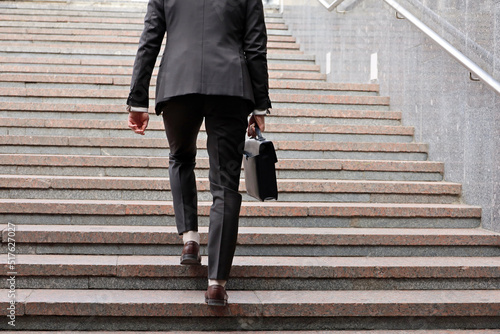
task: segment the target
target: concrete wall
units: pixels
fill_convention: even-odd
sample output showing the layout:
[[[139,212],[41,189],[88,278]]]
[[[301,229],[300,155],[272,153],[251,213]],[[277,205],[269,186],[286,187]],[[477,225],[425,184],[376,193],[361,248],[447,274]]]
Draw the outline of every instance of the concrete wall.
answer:
[[[326,71],[326,53],[331,52],[331,71],[328,75],[329,82],[354,82],[365,83],[370,81],[370,54],[378,53],[378,80],[381,86],[381,95],[391,96],[391,109],[403,111],[403,124],[416,127],[415,141],[430,144],[430,160],[445,162],[445,180],[463,183],[463,202],[483,207],[483,228],[500,231],[500,96],[480,82],[470,81],[468,71],[438,47],[408,21],[396,19],[394,11],[381,0],[368,0],[346,1],[345,5],[349,11],[344,14],[329,12],[315,0],[285,0],[284,17],[303,50],[316,55],[318,64]],[[400,3],[442,35],[496,78],[500,80],[500,0],[478,0],[401,0]]]

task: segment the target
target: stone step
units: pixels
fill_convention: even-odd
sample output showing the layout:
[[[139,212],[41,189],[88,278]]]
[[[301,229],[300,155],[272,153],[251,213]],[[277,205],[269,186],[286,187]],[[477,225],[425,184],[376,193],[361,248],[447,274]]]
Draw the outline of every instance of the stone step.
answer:
[[[85,23],[92,27],[95,24],[119,24],[144,25],[144,14],[133,17],[119,18],[121,17],[110,17],[100,16],[96,17],[84,16],[78,16],[48,15],[26,15],[22,13],[11,13],[5,14],[0,14],[0,21],[9,22],[40,22],[71,23],[75,22],[80,23]],[[266,23],[266,28],[272,30],[288,30],[287,24],[281,23]]]
[[[34,75],[53,72],[66,76],[72,75],[77,77],[68,81],[73,82],[81,77],[91,83],[108,85],[106,90],[117,91],[110,86],[116,83],[122,86],[130,85],[130,79],[132,72],[132,68],[107,68],[109,69],[96,68],[74,67],[74,69],[62,66],[54,66],[54,69],[28,67],[24,65],[15,66],[5,65],[0,65],[0,68],[7,68],[4,72],[14,76],[19,76],[20,78],[27,73]],[[269,73],[269,79],[277,81],[288,80],[300,80],[316,82],[325,80],[325,75],[320,73],[303,71],[271,70]],[[156,86],[156,70],[152,79],[153,86]],[[100,75],[100,79],[87,79],[90,77]],[[6,92],[6,96],[11,96],[16,93],[10,93]],[[4,80],[9,78],[9,76],[3,76]],[[20,89],[26,88],[23,86],[15,88]],[[23,81],[30,83],[34,81],[27,81]],[[4,87],[0,87],[2,89],[8,89]],[[53,81],[59,80],[54,78]],[[12,70],[14,72],[8,72]]]
[[[0,74],[0,88],[6,88],[15,90],[24,89],[38,90],[40,89],[57,91],[64,90],[91,90],[100,92],[105,91],[112,91],[113,95],[128,92],[130,85],[130,79],[125,76],[108,76],[98,77],[94,75],[80,75],[76,74],[51,76],[42,74],[11,73],[7,74]],[[356,96],[378,96],[378,92],[358,90],[355,87],[351,90],[333,89],[337,88],[332,85],[311,85],[311,88],[307,88],[308,84],[325,83],[314,79],[318,73],[298,72],[272,72],[269,89],[270,95],[273,96],[277,94],[292,94],[296,95],[301,94],[317,95]],[[152,79],[149,95],[155,97],[156,77]],[[291,82],[291,86],[286,84]],[[328,87],[334,88],[329,90]]]
[[[458,203],[461,192],[461,185],[456,183],[440,182],[362,181],[346,181],[311,179],[279,179],[278,184],[279,197],[281,202],[297,201],[308,202],[320,201],[325,202],[356,202],[379,203]],[[14,199],[35,198],[42,199],[55,198],[81,200],[105,200],[110,198],[128,200],[172,200],[169,178],[122,177],[45,176],[33,175],[0,175],[0,197]],[[212,199],[209,190],[209,182],[207,178],[197,178],[198,200],[207,201]],[[241,180],[240,191],[246,200],[252,199],[246,194],[245,181]]]
[[[124,90],[124,86],[130,86],[130,78],[126,78],[131,73],[131,69],[120,67],[115,68],[109,67],[96,67],[74,66],[65,68],[60,66],[56,67],[54,72],[62,72],[58,74],[44,74],[52,70],[45,68],[31,69],[23,65],[16,65],[21,71],[13,73],[6,73],[12,69],[7,65],[0,65],[6,68],[5,72],[0,75],[0,80],[3,84],[3,88],[8,88],[5,83],[11,83],[12,87],[20,88],[35,87],[44,88],[41,84],[53,84],[56,88],[56,84],[64,84],[73,89],[73,84],[100,85],[92,88],[110,90],[117,89]],[[315,93],[335,94],[340,95],[335,91],[342,92],[358,92],[365,95],[378,94],[378,85],[362,84],[342,84],[330,83],[319,81],[303,81],[315,77],[319,78],[317,71],[296,70],[297,65],[276,63],[278,64],[269,64],[270,72],[269,88],[274,89],[280,89],[289,91],[299,91]],[[155,70],[151,82],[151,87],[156,86],[156,72]],[[65,73],[66,68],[70,72],[81,72],[79,73]],[[295,76],[297,80],[290,80]],[[289,80],[282,80],[288,76]],[[14,82],[19,84],[14,86]],[[66,87],[62,85],[58,88]]]
[[[80,155],[129,156],[168,156],[168,143],[166,139],[156,138],[130,138],[125,142],[122,138],[106,137],[78,137],[56,136],[13,136],[5,135],[0,137],[0,154],[41,154]],[[339,159],[362,160],[391,160],[422,161],[427,159],[428,145],[418,143],[377,143],[337,142],[289,141],[273,141],[279,159]],[[205,139],[197,142],[198,151],[197,155],[201,157],[207,157]]]
[[[12,73],[18,75],[23,75],[24,73],[37,74],[44,74],[49,73],[53,75],[59,74],[64,75],[97,75],[104,78],[108,78],[111,76],[118,78],[122,76],[131,77],[133,68],[130,66],[112,66],[60,65],[54,64],[50,65],[34,64],[2,64],[0,67],[3,75],[2,80],[11,79],[5,73]],[[311,66],[308,68],[312,71],[306,71],[304,67],[292,64],[271,64],[269,66],[270,71],[269,73],[270,79],[278,79],[287,78],[293,74],[297,76],[297,79],[320,80],[325,80],[324,74],[318,73],[317,68]],[[313,87],[342,87],[338,84],[318,83],[318,85]],[[111,84],[115,84],[100,79],[104,81],[96,81],[96,83]],[[158,67],[152,72],[155,79],[158,72]],[[358,84],[360,88],[371,87],[368,85]],[[300,83],[291,83],[291,88]],[[30,79],[21,77],[17,81],[24,79]],[[119,84],[125,84],[120,80]],[[357,86],[353,83],[353,87]]]
[[[135,29],[130,29],[131,27],[126,24],[126,29],[116,30],[120,28],[115,25],[104,26],[102,25],[93,26],[93,29],[83,29],[76,27],[72,28],[68,25],[64,25],[65,28],[46,27],[41,27],[35,28],[31,27],[27,28],[19,27],[2,27],[0,22],[0,40],[5,41],[19,41],[42,42],[50,41],[55,42],[88,43],[133,44],[136,48],[139,42],[139,38],[142,32],[142,25]],[[292,36],[280,34],[276,35],[269,34],[267,42],[296,43],[296,38]],[[114,30],[105,30],[109,28]],[[98,29],[100,27],[103,29]]]
[[[266,125],[273,124],[280,124],[323,125],[327,126],[342,125],[373,126],[396,126],[401,125],[400,112],[387,112],[387,116],[383,115],[384,112],[357,110],[309,110],[297,109],[293,110],[279,109],[272,109],[271,114],[266,116]],[[24,105],[34,105],[30,103],[16,103],[0,102],[0,118],[32,118],[55,119],[92,120],[123,120],[127,117],[124,113],[124,105],[112,105],[110,109],[100,108],[104,105],[99,105],[89,106],[88,110],[95,110],[95,112],[91,111],[85,111],[78,105],[72,105],[79,108],[62,108],[56,104],[39,105],[39,107],[25,108]],[[150,121],[153,122],[162,120],[151,115]],[[47,107],[54,107],[50,110],[42,110]],[[10,107],[2,108],[1,105]],[[61,108],[60,112],[54,111]]]
[[[278,108],[274,107],[266,119],[266,123],[309,124],[342,125],[401,125],[401,112],[391,111],[361,110],[312,109],[300,108]],[[123,104],[118,105],[114,104],[102,104],[98,105],[92,104],[47,104],[20,102],[0,102],[0,117],[34,118],[55,119],[89,119],[93,120],[100,119],[124,119],[124,108]],[[154,113],[152,105],[149,112]]]
[[[271,123],[266,125],[265,137],[274,141],[281,141],[292,140],[323,142],[328,141],[357,143],[362,142],[397,143],[409,143],[413,141],[413,134],[394,134],[382,133],[383,129],[380,129],[381,133],[363,133],[360,128],[360,133],[354,132],[343,132],[348,130],[341,129],[338,127],[354,127],[346,125],[338,125],[330,126],[326,125],[296,124],[291,125],[289,124]],[[62,124],[70,122],[58,122],[50,121],[51,125],[44,127],[31,126],[26,124],[18,126],[9,127],[8,123],[15,123],[13,122],[6,122],[0,117],[0,135],[21,136],[46,136],[91,137],[100,138],[104,137],[125,138],[137,138],[137,134],[133,132],[127,127],[126,120],[121,121],[108,121],[120,124],[115,128],[99,128],[85,127],[69,126],[58,128],[55,124]],[[163,123],[158,121],[149,122],[147,138],[157,138],[166,139],[165,131],[163,128]],[[299,129],[308,126],[316,127],[321,126],[325,127],[324,131],[316,132],[310,132],[305,129],[296,133],[292,131],[295,128]],[[208,138],[203,126],[198,136],[198,140],[203,140]]]
[[[303,330],[299,332],[302,334],[498,334],[497,330],[447,330],[429,330],[425,329],[425,330],[365,330],[343,330],[339,331],[333,330],[323,330],[319,331],[309,330]],[[81,333],[81,331],[37,331],[33,330],[27,331],[20,330],[16,331],[3,331],[7,334],[25,333],[36,334],[48,334],[52,333],[61,334],[66,334]],[[297,331],[285,331],[281,330],[271,331],[253,331],[245,330],[244,333],[255,334],[297,334]],[[96,331],[94,330],[88,333],[95,334],[134,334],[138,332],[134,331]],[[176,334],[220,334],[220,331],[175,331]],[[148,331],[148,333],[165,334],[173,332],[171,331],[159,331]],[[224,331],[225,334],[232,334],[241,333],[241,331]]]
[[[8,46],[0,50],[0,56],[5,57],[27,57],[27,55],[36,55],[37,58],[50,58],[59,57],[57,58],[81,59],[83,53],[86,59],[126,60],[134,59],[136,55],[136,52],[123,52],[118,53],[114,52],[110,52],[104,53],[99,50],[93,50],[93,53],[86,50],[63,49],[59,49],[54,52],[48,48],[38,49],[27,49],[26,47]],[[267,55],[268,62],[300,64],[315,64],[315,58],[313,55],[276,53],[271,50]]]
[[[65,27],[71,27],[89,30],[98,28],[107,29],[117,32],[122,31],[142,31],[144,26],[144,20],[145,12],[137,14],[110,12],[103,12],[93,13],[88,10],[77,12],[46,10],[36,10],[27,11],[29,15],[18,9],[12,10],[1,8],[4,10],[4,14],[9,15],[11,19],[0,21],[0,26],[9,27],[17,26],[24,27],[31,23],[31,27],[46,27],[50,28]],[[64,16],[72,16],[78,19],[74,21],[23,21],[15,19],[20,15],[25,16],[34,16],[33,13],[53,18]],[[286,26],[283,17],[265,17],[265,23],[269,30],[283,30],[283,26]],[[103,22],[85,22],[78,20],[81,18],[96,20],[103,18],[115,20],[117,23]]]
[[[97,1],[92,1],[91,5],[84,0],[68,2],[65,0],[60,1],[56,0],[44,0],[28,1],[30,0],[18,1],[4,1],[0,4],[0,8],[22,10],[40,10],[41,12],[45,10],[65,11],[78,13],[85,9],[85,12],[98,13],[118,13],[122,15],[137,15],[144,12],[146,8],[144,3],[140,0],[134,1],[134,0],[125,2],[123,1],[118,1],[118,4],[113,5],[113,1],[109,0],[105,3]],[[270,17],[280,16],[280,14],[274,14]],[[62,2],[63,6],[56,2]]]
[[[40,89],[51,89],[55,90],[66,89],[120,90],[124,91],[130,87],[130,77],[123,75],[106,74],[100,75],[90,73],[80,74],[73,73],[69,74],[55,74],[29,73],[25,65],[15,65],[22,66],[26,72],[22,73],[4,73],[0,74],[0,88],[22,89],[26,88],[35,90]],[[300,94],[343,95],[353,95],[378,96],[378,86],[365,84],[338,84],[322,82],[315,79],[323,78],[322,74],[312,71],[307,71],[305,67],[303,71],[295,71],[297,65],[293,64],[269,64],[270,72],[269,88],[272,95],[277,93]],[[154,96],[154,88],[156,85],[156,77],[152,76],[150,95]],[[124,68],[118,68],[116,72],[124,72]],[[92,71],[99,73],[98,69],[93,68]]]
[[[129,0],[131,1],[115,0],[98,1],[92,0],[78,0],[69,2],[65,0],[38,0],[32,1],[28,0],[20,1],[2,1],[0,8],[14,8],[22,10],[32,9],[49,10],[75,12],[79,12],[83,9],[89,12],[106,13],[119,13],[123,15],[132,15],[145,12],[147,1],[143,0]],[[271,3],[266,3],[264,6],[265,17],[282,17],[282,14],[277,12],[277,6]],[[63,2],[62,6],[57,2]]]
[[[271,123],[266,126],[266,137],[279,141],[291,139],[305,141],[317,141],[356,142],[390,142],[397,143],[413,141],[414,127],[394,126],[329,125],[319,124],[281,124]],[[84,122],[77,119],[60,119],[0,118],[0,135],[22,136],[26,135],[37,136],[99,137],[137,138],[136,134],[127,127],[125,116],[122,120],[88,120]],[[153,119],[148,126],[148,138],[166,138],[163,122]],[[203,123],[197,139],[206,139],[207,135]]]
[[[105,55],[108,54],[136,54],[137,50],[137,46],[130,45],[122,48],[118,48],[114,45],[106,44],[105,48],[101,43],[91,44],[86,44],[80,43],[76,44],[68,42],[64,43],[40,42],[35,43],[25,42],[20,42],[4,41],[0,39],[0,46],[6,51],[21,47],[25,50],[31,49],[36,52],[49,50],[55,53],[65,53],[65,51],[63,50],[72,49],[78,53],[87,53],[91,51],[95,54]],[[291,49],[287,47],[294,44],[290,43],[272,43],[268,43],[268,53],[291,54],[295,54],[299,55],[304,53],[296,48]]]
[[[75,48],[75,46],[61,47],[56,47],[49,44],[40,45],[42,44],[33,45],[18,43],[0,43],[1,51],[0,55],[17,56],[25,56],[28,54],[35,54],[39,57],[44,56],[49,57],[66,55],[80,57],[82,56],[95,58],[102,57],[118,58],[119,57],[135,57],[137,52],[136,48],[125,49],[118,51],[112,48]],[[305,55],[302,51],[296,50],[278,50],[268,50],[267,59],[269,60],[275,60],[289,62],[299,62],[301,63],[305,61],[312,62],[314,61],[314,56],[310,55]]]
[[[40,88],[36,89],[19,87],[11,88],[0,87],[0,94],[3,98],[4,102],[16,102],[15,99],[22,99],[18,102],[35,98],[49,98],[54,99],[55,104],[58,100],[70,99],[73,101],[100,103],[113,101],[124,104],[128,95],[127,90],[105,89],[96,90],[94,89],[48,89]],[[289,94],[275,93],[269,95],[274,105],[288,105],[292,104],[295,108],[300,108],[301,105],[307,108],[315,107],[320,108],[337,108],[341,109],[350,106],[354,106],[358,108],[375,109],[380,108],[389,109],[389,97],[368,96],[305,94]],[[154,95],[150,97],[150,104],[154,106]]]
[[[64,16],[85,17],[110,18],[119,18],[126,19],[130,18],[135,19],[143,19],[145,14],[146,5],[134,12],[112,11],[107,10],[101,7],[101,10],[97,11],[90,6],[85,7],[86,10],[76,9],[48,8],[41,8],[37,7],[29,8],[16,8],[9,6],[0,6],[4,15],[13,15],[36,16],[38,15],[59,17]],[[269,23],[284,23],[284,19],[281,17],[267,17],[266,15],[265,21]]]
[[[87,36],[106,36],[129,37],[136,37],[137,46],[139,41],[138,39],[144,28],[144,24],[116,24],[96,23],[92,24],[73,22],[40,22],[0,21],[0,33],[5,34],[48,35],[64,35]],[[282,36],[286,38],[291,38],[292,36],[289,30],[279,29],[273,29],[267,28],[267,34],[268,38],[278,37]]]
[[[108,47],[113,48],[116,50],[133,50],[137,51],[139,41],[139,37],[134,38],[134,40],[126,41],[121,41],[117,38],[114,43],[109,43],[106,41],[93,40],[83,41],[79,41],[81,38],[74,41],[68,38],[42,38],[37,35],[37,38],[12,38],[10,37],[2,38],[0,34],[0,44],[13,45],[39,46],[45,47],[48,45],[59,48],[60,47],[64,48],[69,47],[77,47],[82,49],[91,48]],[[299,50],[300,46],[297,43],[269,41],[267,45],[268,50],[282,50],[285,52],[289,52],[293,53]],[[164,49],[165,45],[161,47]]]
[[[168,157],[137,157],[117,156],[57,155],[17,154],[5,154],[0,156],[0,173],[5,174],[32,175],[30,174],[49,175],[112,176],[159,177],[166,177],[169,161]],[[279,179],[302,178],[317,179],[346,180],[350,179],[361,180],[411,181],[443,181],[444,167],[443,163],[424,161],[378,161],[319,159],[310,160],[296,159],[280,159],[276,165],[276,174]],[[196,176],[201,177],[208,177],[208,158],[202,158],[198,157],[196,161]]]
[[[0,41],[28,42],[33,43],[39,43],[50,42],[56,44],[62,44],[62,46],[69,44],[88,45],[102,44],[103,45],[111,44],[117,48],[137,48],[141,31],[134,36],[122,36],[106,35],[105,31],[101,34],[87,34],[85,30],[81,30],[74,29],[71,33],[78,32],[75,34],[69,34],[70,31],[66,30],[61,32],[58,30],[53,30],[52,33],[42,34],[39,30],[35,35],[28,32],[21,33],[15,29],[5,29],[0,29]],[[299,45],[295,43],[295,38],[291,36],[274,35],[270,35],[268,39],[268,48],[289,49],[300,49]]]
[[[314,278],[318,279],[353,278],[409,278],[413,279],[422,278],[489,278],[496,279],[500,278],[500,257],[389,257],[309,257],[269,256],[264,257],[254,256],[236,256],[231,271],[231,278]],[[59,255],[19,254],[16,258],[17,276],[104,276],[127,277],[160,277],[167,278],[197,277],[206,279],[208,259],[206,255],[202,254],[202,265],[194,267],[179,265],[179,256],[108,255]],[[0,266],[8,267],[7,259],[1,259]]]
[[[53,69],[47,65],[68,66],[75,66],[79,67],[98,66],[102,70],[99,74],[106,74],[102,72],[107,70],[107,68],[133,67],[134,62],[134,58],[122,59],[94,58],[90,59],[82,59],[62,57],[47,58],[37,57],[39,58],[25,57],[16,57],[2,56],[0,59],[0,64],[28,65],[45,65],[47,69]],[[306,71],[314,71],[318,72],[320,69],[320,65],[310,64],[282,64],[270,62],[268,65],[268,69],[273,70]],[[324,84],[341,87],[344,86],[350,86],[369,91],[378,91],[379,85],[377,84],[359,84],[337,83],[326,83]],[[5,72],[9,71],[10,67],[4,66]],[[57,78],[61,76],[52,74],[49,75]],[[47,75],[41,77],[46,79],[51,78]],[[2,78],[7,78],[3,72],[2,74]],[[161,62],[161,57],[159,57],[157,62]],[[8,77],[10,81],[12,77]]]
[[[346,287],[348,281],[352,286],[361,285],[366,286],[368,282],[377,282],[371,287],[363,290],[444,290],[465,289],[459,283],[470,279],[467,289],[497,289],[500,284],[500,257],[431,257],[380,257],[376,258],[344,257],[317,257],[235,256],[232,267],[228,289],[247,290],[300,290],[307,286],[308,291],[321,290],[360,290]],[[15,263],[17,289],[39,288],[48,289],[131,289],[160,290],[164,289],[177,290],[198,290],[206,286],[207,268],[207,256],[202,256],[202,265],[194,267],[180,266],[179,256],[109,255],[47,255],[17,254]],[[405,281],[395,289],[392,285],[396,280]],[[8,289],[10,282],[4,279],[3,288]],[[150,283],[160,279],[164,282],[154,286]],[[7,259],[0,261],[0,265],[8,267]],[[82,283],[82,279],[88,279],[87,288]]]
[[[115,18],[127,19],[131,18],[134,19],[143,18],[145,14],[146,5],[145,3],[141,11],[138,6],[137,11],[109,11],[102,7],[98,10],[93,9],[92,6],[86,6],[86,10],[65,8],[60,7],[44,8],[42,6],[38,6],[30,8],[25,7],[23,8],[15,7],[11,5],[6,6],[2,4],[1,6],[3,15],[11,15],[15,18],[16,15],[33,16],[37,16],[41,15],[46,16],[53,16],[57,17],[64,16],[80,17]]]
[[[448,229],[354,228],[258,227],[240,227],[236,254],[240,256],[322,256],[407,257],[411,256],[424,257],[487,257],[498,256],[500,251],[498,246],[500,237],[498,233],[480,229]],[[175,226],[79,225],[36,225],[20,224],[15,226],[16,254],[76,254],[141,255],[179,255],[179,247],[182,243]],[[200,227],[201,252],[206,255],[207,227]],[[0,225],[4,249],[9,236],[6,224]]]
[[[45,289],[17,289],[16,294],[16,319],[21,330],[32,329],[67,329],[76,326],[80,330],[102,329],[103,325],[118,330],[187,330],[211,329],[210,324],[217,318],[217,331],[242,329],[242,323],[250,323],[253,330],[353,329],[361,327],[365,329],[378,329],[390,327],[404,329],[427,328],[492,329],[498,325],[500,308],[500,292],[488,290],[415,290],[387,291],[383,290],[363,291],[320,291],[313,293],[304,290],[280,291],[249,291],[229,290],[229,305],[225,307],[209,307],[204,303],[204,290],[184,291],[166,290]],[[1,289],[1,304],[3,315],[8,313],[8,289]],[[2,322],[1,329],[9,328],[7,322]],[[147,317],[147,322],[139,321],[143,317]]]
[[[240,214],[240,226],[339,227],[369,227],[432,228],[470,228],[479,226],[481,218],[481,207],[458,204],[357,203],[287,202],[253,202],[243,202]],[[0,199],[0,213],[6,221],[16,224],[45,224],[49,221],[53,224],[86,224],[147,225],[162,225],[175,226],[172,201],[83,200],[41,199]],[[206,226],[211,202],[198,202],[198,211],[201,226]]]
[[[340,111],[351,110],[390,111],[389,105],[377,102],[376,100],[370,100],[364,98],[376,98],[376,96],[338,95],[318,95],[325,96],[329,98],[315,102],[312,98],[310,103],[306,102],[307,98],[298,97],[301,101],[285,101],[293,99],[299,95],[316,95],[314,94],[290,94],[272,93],[269,95],[285,99],[281,102],[273,102],[273,108],[282,109],[299,109],[303,110],[320,109],[327,111],[334,109]],[[64,94],[69,96],[52,97],[48,96],[36,96],[42,93],[39,89],[34,94],[35,96],[19,96],[16,95],[0,97],[0,102],[21,103],[35,104],[41,100],[50,105],[64,104],[105,105],[113,104],[121,107],[123,111],[125,108],[126,98],[96,97],[91,96],[74,98],[68,95],[70,90],[66,89]],[[154,96],[152,96],[149,103],[151,108],[155,105]],[[50,94],[51,89],[45,89],[46,93]],[[363,102],[367,102],[372,104],[363,104]]]

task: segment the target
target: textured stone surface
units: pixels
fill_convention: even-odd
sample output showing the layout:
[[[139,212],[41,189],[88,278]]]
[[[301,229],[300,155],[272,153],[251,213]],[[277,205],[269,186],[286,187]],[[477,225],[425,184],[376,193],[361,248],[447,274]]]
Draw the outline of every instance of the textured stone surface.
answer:
[[[140,155],[135,151],[128,150],[131,148],[138,148],[159,149],[157,155],[167,155],[168,142],[163,138],[131,138],[125,141],[121,138],[111,137],[79,137],[57,136],[34,136],[14,135],[0,137],[0,148],[3,153],[15,154],[36,153],[28,147],[44,147],[44,151],[36,150],[37,153],[54,154],[76,154],[86,152],[86,154],[108,155],[112,152],[117,152],[113,155]],[[401,155],[394,156],[390,155],[377,156],[365,155],[352,155],[351,153],[394,153],[398,154],[417,153],[420,158],[412,155],[408,156],[405,160],[423,160],[428,149],[427,144],[411,143],[332,142],[323,141],[319,142],[305,141],[273,141],[276,150],[279,158],[307,158],[312,159],[321,157],[330,158],[326,153],[333,154],[335,158],[372,160],[383,159],[389,160],[404,159]],[[206,140],[198,140],[197,147],[201,149],[206,149]],[[115,148],[119,150],[102,152],[99,148]],[[349,153],[346,157],[336,156],[339,151]],[[75,148],[86,148],[78,152]],[[312,152],[318,152],[317,156]],[[199,152],[200,157],[202,152]]]
[[[0,106],[2,110],[15,111],[34,111],[45,112],[52,111],[78,113],[109,113],[113,114],[117,113],[123,115],[123,106],[104,104],[84,104],[72,105],[61,103],[51,105],[47,105],[36,103],[22,102],[16,103],[0,101]],[[270,116],[273,117],[273,115],[280,116],[299,117],[297,116],[324,117],[361,118],[379,118],[400,119],[402,113],[394,111],[360,110],[337,110],[333,109],[327,110],[320,109],[294,108],[273,108]]]
[[[483,83],[470,81],[468,71],[422,33],[407,20],[395,20],[393,8],[374,0],[358,2],[349,8],[349,16],[328,12],[314,0],[285,0],[284,17],[304,51],[314,54],[325,73],[326,53],[331,52],[331,72],[328,76],[328,82],[368,82],[370,78],[370,54],[378,52],[378,77],[382,95],[391,95],[391,108],[403,111],[404,124],[416,126],[416,140],[430,143],[430,159],[444,161],[447,166],[445,178],[450,181],[464,183],[464,198],[468,203],[480,205],[484,208],[483,227],[500,231],[499,145],[498,138],[500,97]],[[401,4],[499,81],[500,9],[497,2],[445,1],[436,2],[428,1],[404,0]]]
[[[312,245],[322,246],[333,245],[346,246],[350,245],[373,246],[377,245],[394,246],[402,245],[411,246],[449,245],[453,246],[473,246],[486,245],[495,246],[500,244],[500,234],[478,229],[408,229],[344,228],[303,228],[241,227],[239,230],[238,245],[295,245],[299,246]],[[129,244],[181,244],[181,240],[174,226],[126,226],[118,225],[114,226],[86,225],[23,225],[16,226],[16,242],[21,243],[54,243]],[[201,244],[206,244],[207,238],[207,227],[200,227]],[[3,241],[6,242],[8,237],[7,225],[0,225]]]
[[[306,133],[349,134],[369,134],[392,135],[404,135],[413,136],[414,132],[412,127],[394,126],[365,126],[343,125],[331,126],[308,124],[301,125],[295,124],[270,124],[266,126],[266,132],[287,133]],[[79,120],[63,119],[56,120],[54,119],[28,119],[0,118],[0,127],[6,127],[10,129],[17,127],[39,128],[59,128],[82,129],[96,129],[100,130],[117,129],[127,130],[125,120],[121,121],[99,120],[89,120],[84,123]],[[151,130],[159,130],[164,131],[164,126],[162,122],[151,122],[148,128]],[[203,125],[202,130],[205,130]]]
[[[376,331],[371,330],[367,331],[302,331],[299,333],[308,334],[496,334],[499,332],[495,330],[406,330],[402,331],[396,330],[392,330]],[[275,334],[279,333],[286,334],[298,334],[298,331],[281,331],[277,332],[273,331],[260,331],[256,332],[252,331],[245,331],[246,333],[253,334]],[[103,332],[96,331],[88,332],[88,334],[134,334],[137,332],[127,331],[101,331]],[[66,334],[77,333],[72,331],[31,331],[28,333],[39,334]],[[217,334],[220,332],[205,331],[201,332],[193,331],[176,331],[177,334]],[[7,331],[4,333],[8,334],[25,333],[25,332],[18,331],[14,332]],[[171,333],[173,332],[155,331],[158,334],[164,334]],[[235,334],[241,332],[232,332],[226,331],[225,334]]]
[[[442,182],[441,183],[429,182],[369,181],[349,181],[302,179],[278,180],[278,191],[284,195],[288,193],[297,194],[315,193],[319,195],[324,194],[400,194],[423,195],[441,195],[458,196],[461,192],[461,186],[458,184]],[[76,176],[72,177],[50,176],[32,176],[0,175],[0,189],[8,189],[12,192],[17,189],[32,190],[72,190],[76,191],[83,190],[100,190],[104,191],[119,190],[124,192],[136,190],[145,191],[171,191],[169,178],[161,178],[129,177],[125,178],[113,177],[92,177]],[[209,191],[209,180],[204,178],[197,178],[197,189],[200,193]],[[240,185],[240,192],[246,192],[246,185],[243,180]],[[326,201],[325,197],[319,197]]]
[[[0,154],[0,165],[8,165],[51,166],[112,167],[130,167],[168,168],[168,158],[162,157],[126,157],[70,155],[69,156],[53,155],[32,155],[28,154],[24,155],[10,155]],[[277,169],[304,170],[335,170],[358,171],[412,172],[427,172],[442,173],[444,170],[444,165],[438,162],[422,161],[376,161],[320,159],[280,159],[276,166]],[[199,168],[208,168],[208,158],[198,158],[195,165]]]
[[[500,259],[488,257],[451,258],[433,257],[384,257],[368,258],[346,257],[246,257],[238,256],[234,259],[231,277],[256,278],[316,278],[320,279],[359,278],[411,278],[415,279],[436,278],[500,278]],[[132,277],[207,277],[207,258],[203,257],[201,266],[180,266],[178,256],[151,256],[137,255],[133,256],[95,255],[40,255],[18,254],[16,266],[19,276],[105,276]],[[2,261],[1,265],[6,266],[6,262]]]
[[[481,208],[472,206],[449,204],[422,204],[334,203],[272,202],[243,202],[240,213],[240,217],[304,217],[308,216],[327,217],[399,217],[412,218],[416,217],[437,218],[481,218]],[[24,213],[76,215],[173,215],[173,207],[171,201],[127,201],[57,200],[45,199],[40,200],[22,199],[0,199],[0,213],[5,214]],[[208,215],[211,202],[199,202],[198,214],[204,216]]]
[[[26,315],[62,315],[137,316],[180,316],[223,317],[245,316],[282,317],[306,316],[314,317],[367,316],[381,317],[386,316],[446,316],[498,316],[500,309],[498,292],[485,290],[467,291],[454,290],[442,291],[347,291],[325,291],[313,294],[306,291],[230,291],[229,307],[216,309],[206,306],[202,298],[202,291],[165,291],[95,290],[91,291],[81,290],[48,289],[40,290],[34,288],[24,302]]]

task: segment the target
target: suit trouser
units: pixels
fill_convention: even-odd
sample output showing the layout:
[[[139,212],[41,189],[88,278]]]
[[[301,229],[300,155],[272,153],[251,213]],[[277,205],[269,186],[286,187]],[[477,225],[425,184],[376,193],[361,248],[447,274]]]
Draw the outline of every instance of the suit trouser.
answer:
[[[195,164],[197,135],[204,118],[207,137],[207,149],[209,157],[209,171],[210,191],[214,200],[210,209],[208,244],[208,279],[228,280],[236,246],[239,216],[242,198],[238,191],[246,130],[248,125],[247,117],[251,111],[251,105],[245,100],[238,97],[191,94],[169,99],[163,108],[163,118],[170,149],[169,160],[169,175],[176,223],[179,234],[189,231],[198,231],[197,192],[194,170]]]

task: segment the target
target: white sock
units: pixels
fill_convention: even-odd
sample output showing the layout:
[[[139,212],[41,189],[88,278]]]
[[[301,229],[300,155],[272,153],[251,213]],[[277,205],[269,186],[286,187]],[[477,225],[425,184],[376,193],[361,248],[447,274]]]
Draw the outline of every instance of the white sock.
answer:
[[[200,236],[198,232],[199,231],[189,231],[183,233],[183,242],[184,244],[188,242],[189,241],[195,241],[196,243],[200,244]]]
[[[220,285],[224,287],[225,287],[227,281],[225,280],[217,280],[209,279],[209,283],[208,284],[209,286],[214,285]]]

